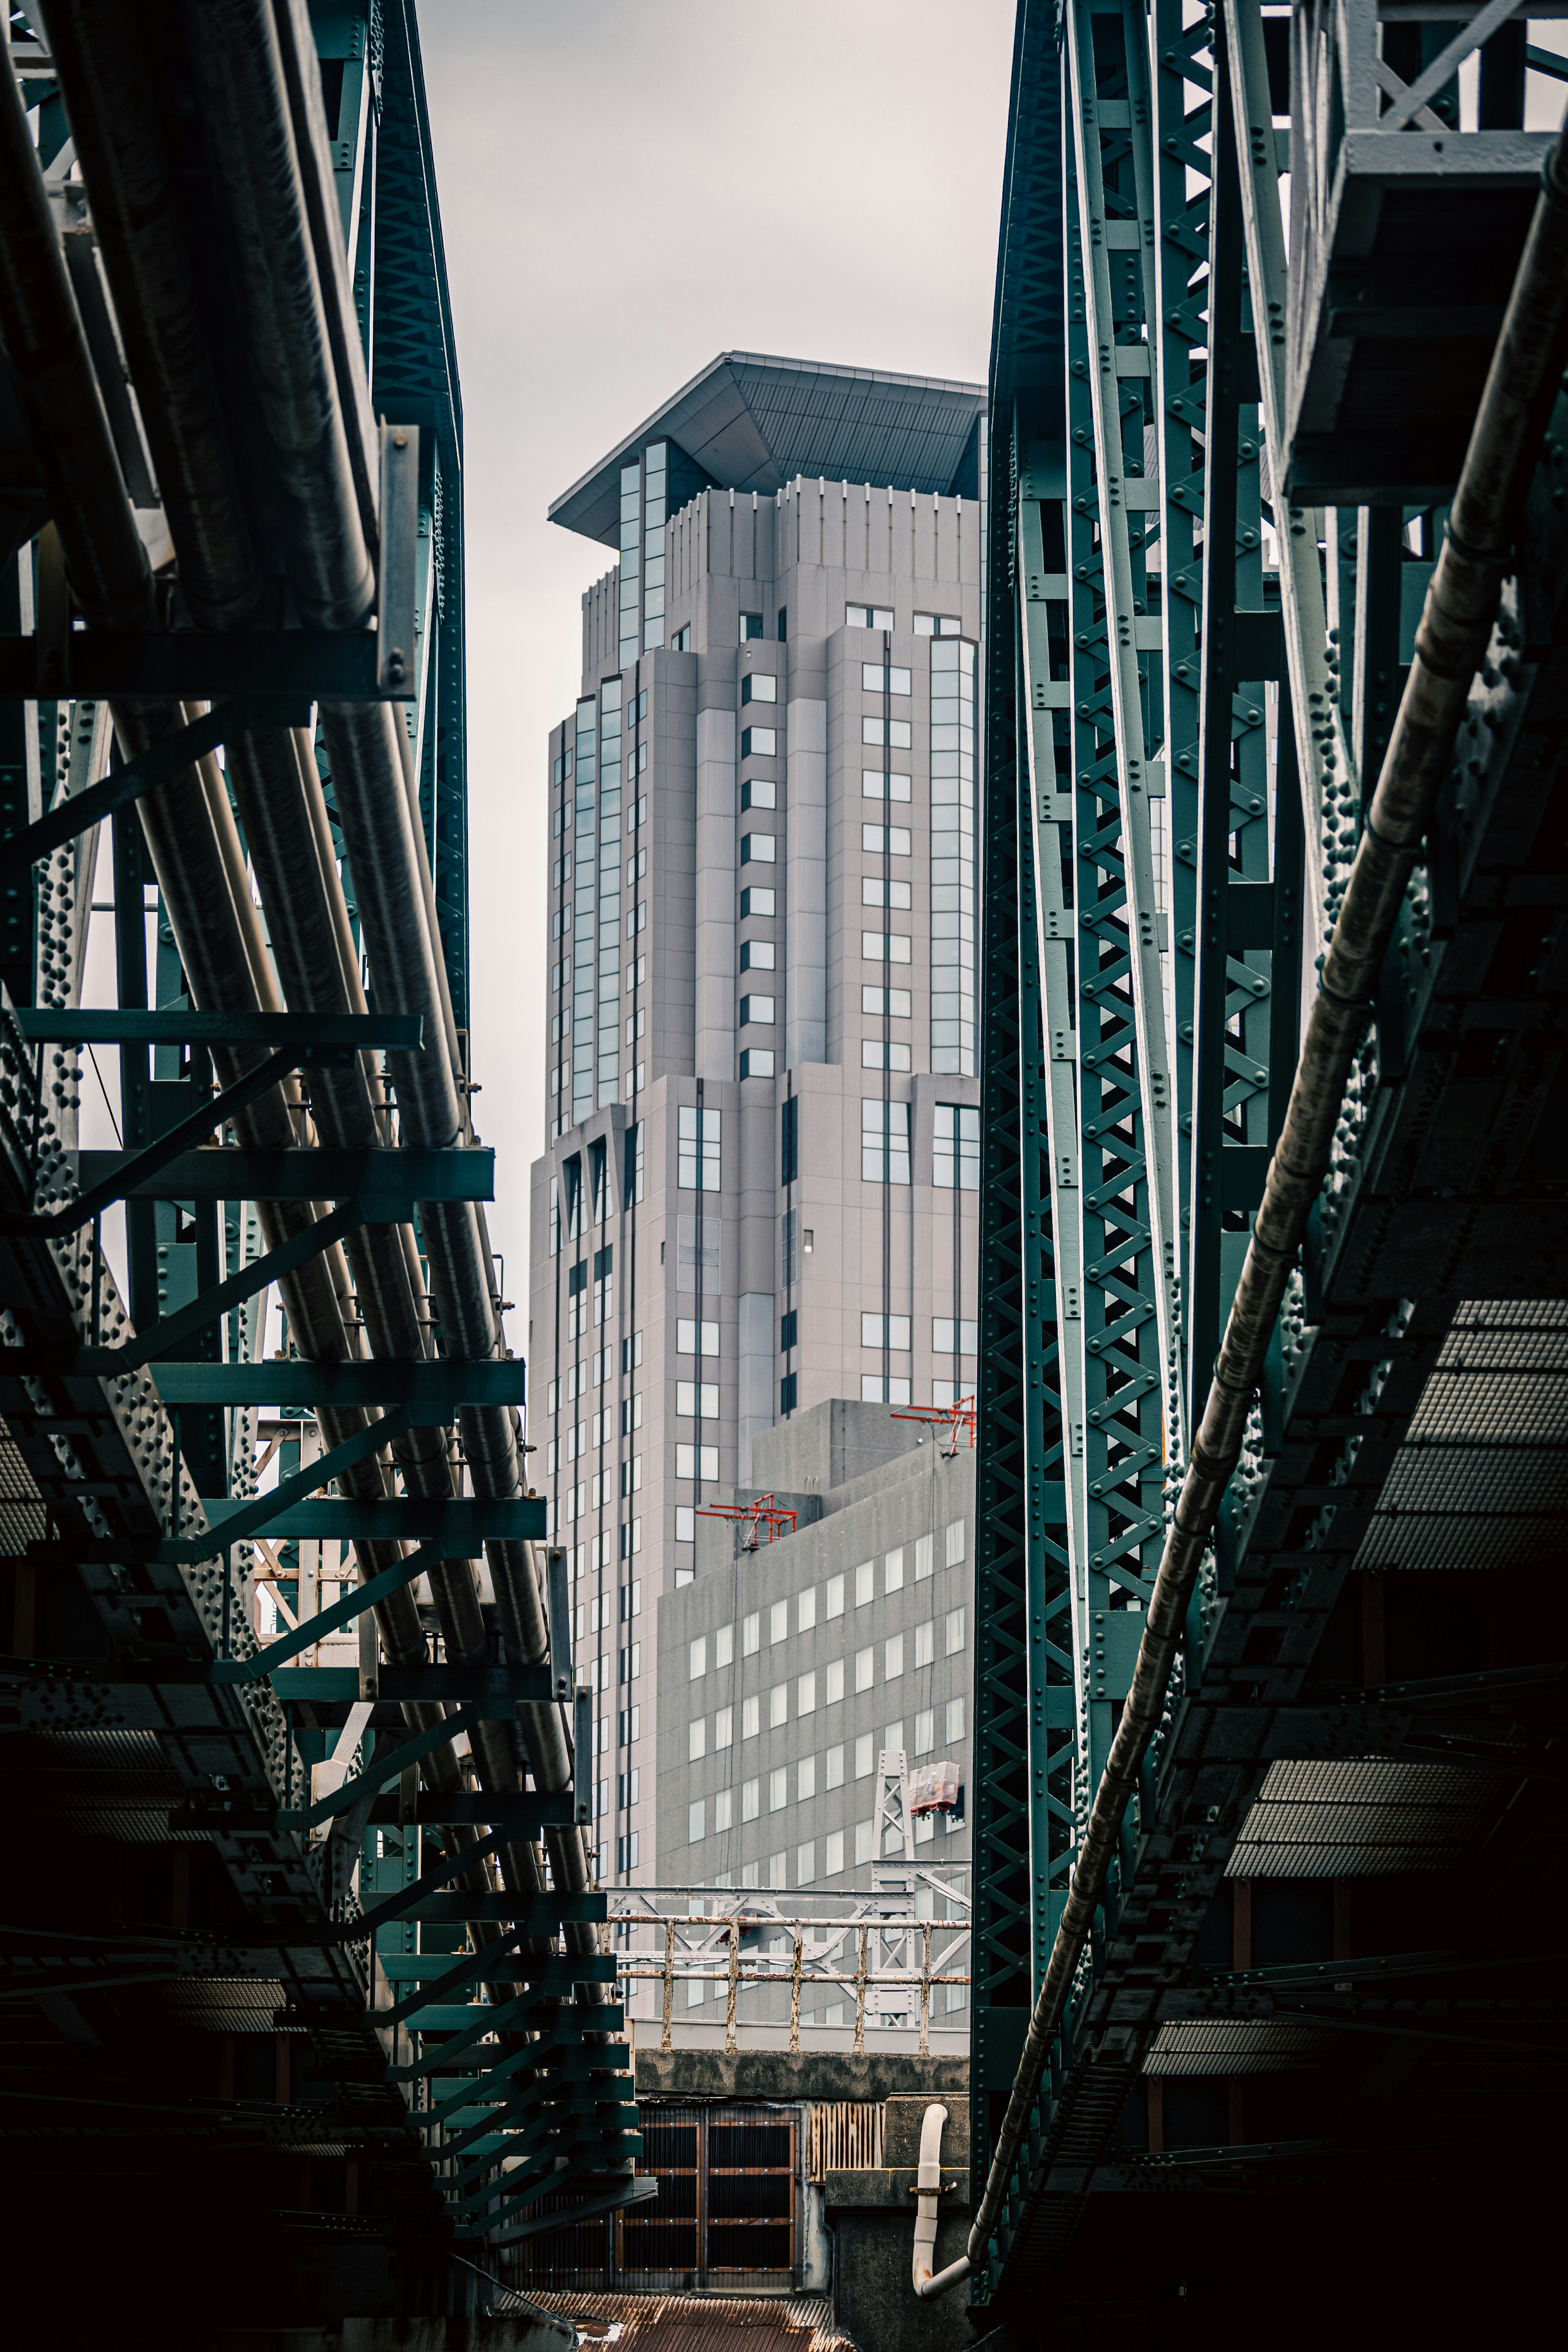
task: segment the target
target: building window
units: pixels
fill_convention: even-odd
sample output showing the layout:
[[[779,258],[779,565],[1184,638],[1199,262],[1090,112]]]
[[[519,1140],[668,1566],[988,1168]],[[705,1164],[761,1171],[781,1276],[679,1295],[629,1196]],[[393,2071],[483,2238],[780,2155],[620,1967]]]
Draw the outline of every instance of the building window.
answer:
[[[776,729],[767,726],[756,725],[742,730],[741,738],[741,756],[742,760],[753,757],[775,757],[777,749]]]
[[[705,1834],[705,1801],[700,1798],[688,1803],[688,1843],[700,1843]]]
[[[741,847],[741,861],[742,865],[752,862],[763,863],[776,863],[776,836],[765,834],[752,834],[742,837]]]
[[[914,615],[914,632],[917,636],[923,635],[957,636],[962,634],[962,620],[956,616],[933,614],[917,612]]]
[[[776,969],[776,948],[773,941],[761,940],[749,940],[742,942],[741,947],[740,968],[742,971],[754,969],[772,971]]]
[[[833,1832],[828,1833],[824,1842],[824,1875],[831,1877],[841,1874],[845,1866],[845,1839],[843,1832]]]
[[[798,1179],[799,1097],[793,1095],[787,1097],[781,1110],[781,1184],[787,1185]]]
[[[906,1352],[912,1347],[912,1324],[910,1317],[895,1315],[888,1316],[863,1312],[861,1316],[861,1345],[863,1349],[887,1349]]]
[[[864,985],[862,989],[862,1011],[864,1015],[906,1019],[911,1017],[912,1001],[911,992],[906,990]]]
[[[979,1190],[980,1174],[980,1114],[977,1107],[938,1104],[935,1108],[932,1185],[940,1189]]]
[[[932,1318],[932,1351],[937,1354],[976,1353],[977,1325],[975,1320]]]
[[[874,1685],[874,1649],[868,1646],[856,1653],[854,1664],[854,1687],[858,1696]]]
[[[912,1384],[910,1378],[899,1376],[881,1377],[875,1375],[863,1375],[860,1383],[860,1402],[906,1407],[912,1402]]]
[[[777,679],[773,674],[762,671],[753,672],[748,671],[742,679],[741,699],[742,706],[755,703],[776,704],[778,698]]]
[[[908,803],[911,801],[911,779],[908,774],[862,769],[862,797]]]
[[[669,641],[669,649],[680,653],[689,653],[691,649],[691,625],[689,623],[672,635]]]
[[[699,1761],[705,1754],[706,1728],[706,1717],[700,1717],[689,1723],[689,1761]]]
[[[965,1738],[964,1712],[965,1701],[961,1696],[947,1702],[945,1709],[944,1738],[951,1743]]]
[[[797,1847],[796,1884],[803,1886],[812,1884],[815,1878],[815,1842],[807,1841]]]
[[[965,1643],[965,1611],[962,1607],[947,1613],[944,1619],[943,1638],[944,1655],[951,1656],[963,1650]]]
[[[935,1743],[934,1722],[934,1708],[917,1711],[914,1720],[914,1752],[917,1757],[931,1754]]]
[[[788,1774],[787,1766],[772,1769],[769,1774],[769,1812],[784,1810],[788,1804]]]
[[[879,694],[907,696],[911,693],[911,674],[910,668],[862,662],[862,688],[864,691]]]
[[[678,1381],[676,1415],[682,1417],[699,1416],[710,1419],[718,1419],[720,1409],[718,1382]]]
[[[720,1354],[719,1324],[717,1320],[699,1320],[681,1318],[677,1321],[678,1352],[717,1359]]]
[[[717,1481],[719,1475],[719,1450],[717,1446],[704,1444],[700,1446],[681,1444],[677,1445],[676,1476],[681,1479],[694,1479],[700,1477],[705,1481]]]
[[[679,1111],[678,1161],[678,1188],[718,1192],[721,1188],[721,1113],[717,1110],[681,1106]]]
[[[739,636],[742,643],[763,638],[763,619],[762,614],[743,613],[740,616]]]
[[[740,1024],[774,1025],[776,1021],[776,998],[770,994],[748,994],[741,999]]]
[[[788,1352],[798,1344],[798,1309],[792,1308],[780,1318],[780,1352]]]
[[[909,910],[911,905],[911,885],[904,881],[884,879],[879,877],[863,877],[861,886],[861,903],[868,907],[885,907],[900,910]]]
[[[862,848],[866,854],[910,856],[912,851],[912,835],[909,828],[869,824],[862,824]]]
[[[861,1067],[867,1069],[885,1069],[900,1074],[910,1074],[911,1070],[911,1048],[909,1044],[891,1040],[864,1039],[861,1049]]]
[[[965,1557],[965,1522],[961,1519],[946,1526],[944,1540],[944,1564],[949,1567],[962,1564]]]
[[[788,1415],[797,1409],[798,1394],[798,1374],[792,1372],[781,1378],[780,1390],[780,1411],[782,1415]]]
[[[847,604],[844,625],[850,627],[891,631],[895,625],[892,609],[853,604]]]
[[[732,1790],[725,1790],[716,1793],[713,1801],[713,1828],[716,1834],[731,1829],[732,1824]]]
[[[862,1097],[862,1175],[865,1181],[909,1185],[910,1181],[910,1105]]]
[[[740,1055],[740,1079],[757,1078],[772,1079],[776,1076],[775,1056],[773,1049],[749,1047]]]
[[[740,911],[742,919],[752,917],[774,917],[776,913],[776,892],[773,887],[752,886],[741,893]]]
[[[892,749],[908,751],[911,746],[911,722],[905,720],[867,716],[862,719],[862,744],[869,746],[886,746]]]
[[[938,639],[931,653],[931,1066],[934,1072],[973,1075],[975,1069],[975,1024],[974,839],[977,649],[966,641]]]
[[[898,964],[909,964],[911,961],[911,940],[910,936],[864,930],[862,934],[862,960]]]
[[[759,1817],[761,1807],[761,1786],[760,1778],[755,1778],[743,1782],[742,1791],[742,1818],[743,1822],[755,1820]]]
[[[678,1542],[691,1543],[695,1540],[694,1506],[678,1506],[675,1514],[675,1538]]]
[[[742,1699],[742,1738],[746,1739],[759,1736],[761,1727],[760,1706],[760,1695],[753,1694]]]
[[[621,1835],[617,1841],[617,1871],[625,1873],[639,1867],[640,1845],[640,1833],[636,1831]]]
[[[875,1853],[875,1824],[873,1821],[868,1820],[855,1824],[855,1858],[858,1867],[872,1862]]]

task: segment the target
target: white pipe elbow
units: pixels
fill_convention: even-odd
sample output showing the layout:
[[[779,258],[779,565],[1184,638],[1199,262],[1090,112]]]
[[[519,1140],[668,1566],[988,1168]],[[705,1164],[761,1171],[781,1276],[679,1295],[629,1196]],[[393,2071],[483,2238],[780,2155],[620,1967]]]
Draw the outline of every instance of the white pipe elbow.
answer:
[[[928,2300],[968,2274],[970,2265],[967,2254],[934,2275],[931,2268],[938,2226],[942,2134],[949,2113],[943,2105],[928,2105],[922,2121],[917,2183],[917,2210],[911,2274],[915,2294]]]

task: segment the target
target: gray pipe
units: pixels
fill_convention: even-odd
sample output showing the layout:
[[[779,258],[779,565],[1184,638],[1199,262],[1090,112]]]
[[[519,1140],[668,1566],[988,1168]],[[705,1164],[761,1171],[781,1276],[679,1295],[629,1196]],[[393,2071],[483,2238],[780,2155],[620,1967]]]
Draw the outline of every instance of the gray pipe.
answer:
[[[93,226],[114,295],[118,319],[157,480],[179,559],[181,594],[201,625],[220,627],[243,622],[258,602],[259,581],[248,519],[240,490],[179,212],[174,167],[162,132],[162,93],[154,73],[163,12],[142,0],[47,0],[47,32],[91,205]]]
[[[153,602],[150,567],[130,506],[14,70],[7,55],[0,72],[0,342],[9,362],[30,444],[42,471],[75,600],[90,624],[109,629],[133,628],[150,621]]]
[[[1416,635],[1414,660],[1320,980],[1279,1140],[1158,1572],[1129,1694],[1099,1787],[964,2257],[932,2278],[925,2293],[938,2293],[980,2265],[999,2213],[1149,1745],[1159,1725],[1195,1580],[1226,1485],[1240,1454],[1254,1392],[1310,1211],[1326,1172],[1349,1070],[1366,1025],[1378,976],[1491,629],[1528,480],[1538,457],[1568,337],[1568,141],[1560,138],[1551,152]]]
[[[268,439],[291,589],[306,623],[330,628],[358,627],[372,611],[376,585],[336,384],[331,340],[309,226],[276,24],[268,0],[187,0],[183,13],[189,51],[202,102],[202,131],[231,226],[256,397]]]
[[[228,0],[188,14],[193,56],[210,106],[208,131],[222,140],[217,164],[238,225],[238,261],[257,383],[283,490],[282,520],[291,582],[302,611],[331,626],[362,619],[374,582],[335,390],[296,155],[292,155],[275,30],[259,5]],[[468,1128],[455,1077],[456,1032],[435,940],[433,892],[417,825],[409,824],[412,778],[392,712],[344,713],[333,760],[353,738],[373,754],[361,760],[368,787],[399,813],[392,828],[405,862],[405,906],[374,951],[382,997],[395,988],[401,954],[414,952],[420,967],[408,998],[426,1014],[426,1037],[445,1037],[448,1056],[426,1051],[397,1072],[404,1139],[453,1141]],[[479,1223],[470,1208],[426,1213],[438,1305],[453,1352],[494,1353],[498,1339]],[[543,1614],[529,1547],[491,1547],[492,1567],[512,1655],[543,1655]],[[464,1417],[477,1492],[513,1496],[522,1487],[510,1416]],[[483,1646],[471,1563],[446,1563],[433,1582],[452,1654],[460,1657]],[[530,1709],[521,1727],[541,1787],[563,1787],[571,1779],[568,1752],[554,1709]],[[142,264],[136,316],[156,354],[162,339],[159,295],[182,280],[164,252],[165,284],[149,283],[147,242],[128,235],[120,245],[120,264],[132,278]],[[191,938],[190,966],[234,970],[220,948],[215,963],[195,949],[220,901],[179,890],[170,871],[182,950]],[[321,877],[319,839],[314,857],[275,866],[262,890],[282,934],[289,928],[284,912],[310,874]],[[509,1727],[492,1727],[472,1742],[482,1776],[492,1785],[516,1786]],[[585,1885],[588,1869],[579,1832],[552,1834],[552,1870],[558,1885]],[[391,1261],[367,1243],[357,1272],[373,1276],[360,1296],[368,1324],[378,1303],[392,1307]],[[308,1313],[300,1318],[303,1351],[331,1358],[345,1345],[341,1313],[336,1334]],[[111,110],[98,122],[110,189],[122,117]],[[451,1465],[426,1458],[414,1490],[439,1474],[451,1492]],[[333,1087],[319,1088],[321,1116],[349,1108]],[[384,1625],[393,1655],[405,1649],[415,1629]],[[514,1855],[519,1877],[539,1883],[532,1853]],[[288,993],[297,1003],[313,993],[298,973]],[[364,843],[350,844],[359,891]],[[161,223],[183,255],[177,218]],[[254,756],[263,765],[278,748],[258,740]],[[407,1271],[412,1242],[403,1236],[397,1253]],[[245,755],[231,761],[239,791]],[[170,519],[185,566],[182,530]],[[421,1301],[408,1294],[416,1326]]]

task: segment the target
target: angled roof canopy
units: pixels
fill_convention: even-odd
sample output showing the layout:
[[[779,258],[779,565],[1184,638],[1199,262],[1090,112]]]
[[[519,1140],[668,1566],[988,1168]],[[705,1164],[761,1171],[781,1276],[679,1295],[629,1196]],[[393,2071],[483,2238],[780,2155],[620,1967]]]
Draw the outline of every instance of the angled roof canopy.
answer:
[[[771,493],[798,475],[858,481],[924,492],[976,494],[975,425],[986,404],[982,385],[740,352],[723,352],[551,505],[550,520],[614,548],[619,545],[619,467],[651,441],[672,440],[716,487]]]

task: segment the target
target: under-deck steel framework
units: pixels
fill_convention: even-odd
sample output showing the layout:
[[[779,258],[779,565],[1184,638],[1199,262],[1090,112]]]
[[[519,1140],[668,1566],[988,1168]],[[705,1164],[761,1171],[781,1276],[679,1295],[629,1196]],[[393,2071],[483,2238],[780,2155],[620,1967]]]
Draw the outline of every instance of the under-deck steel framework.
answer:
[[[1296,1072],[1301,1030],[1399,702],[1417,620],[1557,124],[1567,67],[1509,6],[1023,0],[1018,15],[993,354],[987,785],[984,812],[982,1325],[978,1485],[973,2147],[977,2201],[1140,1644],[1167,1529]],[[1544,427],[1500,610],[1352,1069],[1329,1169],[1279,1319],[1121,1846],[970,2292],[1020,2342],[1173,2311],[1194,2274],[1265,2279],[1305,2209],[1334,2219],[1333,2252],[1304,2294],[1435,2255],[1500,2133],[1529,2174],[1568,2051],[1552,1990],[1564,1644],[1531,1594],[1563,1542],[1568,1265],[1562,1033],[1568,973],[1563,394]],[[1529,2246],[1535,2192],[1511,2170],[1516,2247]]]
[[[460,403],[413,0],[226,0],[187,12],[145,0],[58,0],[11,11],[0,71],[0,1750],[13,1832],[0,1927],[0,2153],[11,2237],[88,2312],[156,2271],[163,2310],[224,2306],[256,2322],[346,2311],[466,2308],[451,2247],[516,2240],[567,2193],[598,2212],[640,2195],[628,2053],[573,1762],[584,1713],[522,1442],[523,1367],[510,1350],[484,1212],[496,1172],[470,1115]],[[235,2302],[234,2225],[266,2258]]]

